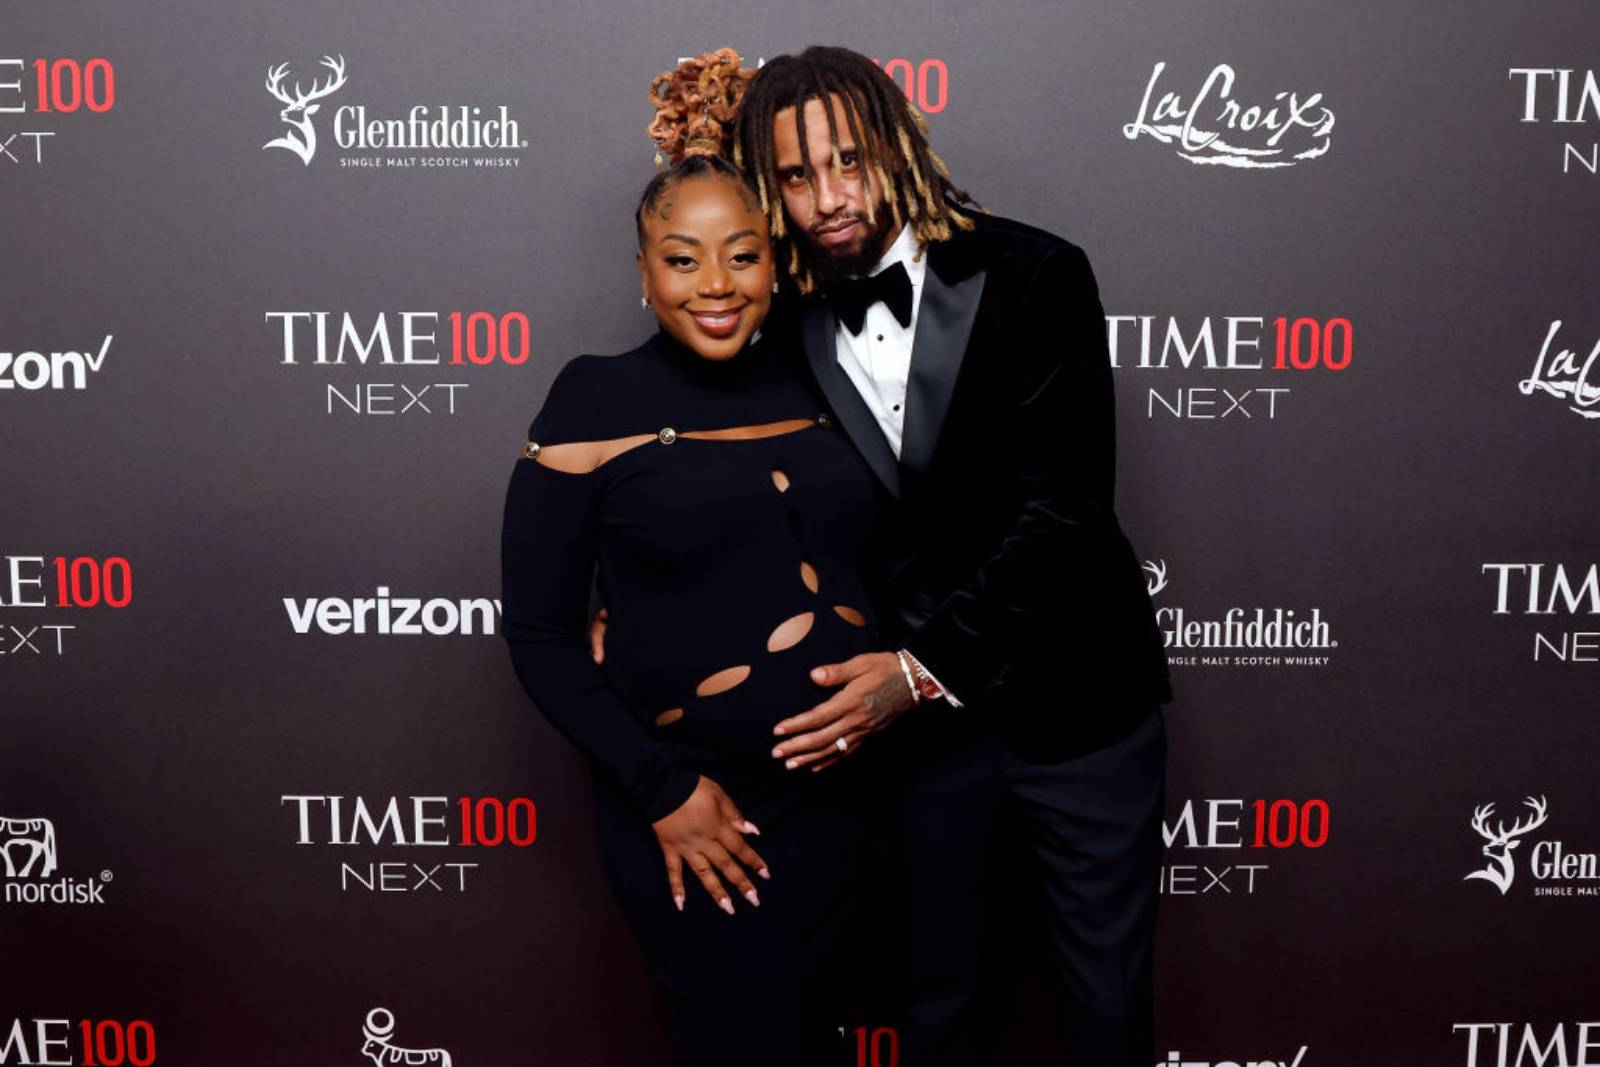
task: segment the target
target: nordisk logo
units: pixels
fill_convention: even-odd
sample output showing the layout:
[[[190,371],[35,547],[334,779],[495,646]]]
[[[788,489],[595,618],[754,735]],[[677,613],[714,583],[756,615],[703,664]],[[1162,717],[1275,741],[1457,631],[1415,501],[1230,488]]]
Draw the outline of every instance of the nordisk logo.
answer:
[[[0,574],[0,608],[9,612],[0,626],[0,658],[41,656],[55,659],[66,655],[76,623],[33,623],[12,612],[36,609],[66,609],[75,613],[56,617],[82,618],[81,610],[102,608],[117,609],[128,607],[134,599],[131,566],[126,557],[8,555],[0,557],[5,569]]]
[[[1543,1033],[1532,1024],[1503,1022],[1454,1024],[1451,1032],[1464,1034],[1466,1045],[1465,1067],[1600,1067],[1600,1021],[1569,1023],[1558,1023],[1553,1029]]]
[[[52,880],[58,868],[56,830],[50,819],[39,817],[0,817],[0,858],[5,873],[4,898],[7,904],[104,904],[104,887],[113,877],[109,870],[101,871],[97,877],[77,878],[65,876]]]
[[[1181,666],[1325,666],[1331,661],[1328,655],[1304,654],[1278,655],[1269,653],[1331,650],[1339,645],[1320,609],[1253,608],[1229,607],[1217,618],[1192,618],[1184,607],[1157,607],[1156,617],[1169,651],[1168,663]],[[1153,597],[1168,586],[1167,563],[1162,560],[1143,563],[1148,591]]]
[[[149,1067],[157,1062],[156,1034],[153,1024],[146,1020],[81,1019],[75,1024],[68,1018],[32,1018],[14,1018],[0,1034],[0,1064],[37,1065],[41,1067],[69,1067],[76,1064],[89,1065]]]
[[[0,390],[85,390],[91,377],[104,366],[113,335],[106,334],[97,351],[0,351]]]
[[[454,800],[444,795],[391,796],[372,802],[360,796],[294,794],[280,796],[280,805],[292,806],[295,818],[295,845],[316,847],[408,849],[461,849],[528,848],[537,837],[537,812],[531,798],[459,797]],[[463,861],[419,862],[408,860],[373,860],[365,862],[340,861],[339,880],[341,892],[404,893],[413,892],[465,893],[480,863]]]
[[[395,1030],[395,1021],[392,1012],[382,1007],[376,1007],[367,1014],[362,1031],[365,1040],[362,1049],[362,1054],[371,1058],[375,1067],[400,1064],[415,1065],[433,1065],[437,1067],[452,1067],[452,1058],[449,1052],[440,1048],[416,1049],[395,1045],[392,1040]]]
[[[1547,121],[1555,124],[1583,126],[1600,120],[1600,86],[1594,70],[1577,70],[1570,68],[1508,68],[1508,81],[1521,89],[1522,107],[1519,123],[1535,124]],[[1600,139],[1583,138],[1577,141],[1562,139],[1561,173],[1573,173],[1573,164],[1592,175],[1600,174]]]
[[[1576,350],[1562,347],[1552,355],[1551,348],[1562,325],[1561,320],[1555,320],[1550,325],[1531,374],[1518,383],[1519,392],[1526,397],[1538,391],[1566,402],[1568,410],[1586,419],[1600,419],[1600,374],[1595,368],[1600,356],[1600,339],[1581,360]]]
[[[520,166],[520,151],[528,147],[506,105],[413,105],[402,118],[372,116],[364,104],[345,104],[333,110],[332,133],[339,149],[387,153],[380,155],[345,155],[340,158],[340,167],[431,168],[495,168]],[[349,80],[344,56],[323,55],[321,63],[328,77],[313,79],[307,89],[292,78],[293,68],[286,62],[267,68],[265,89],[280,104],[279,119],[289,129],[261,147],[288,151],[309,166],[318,149],[317,114],[324,108],[321,102],[344,88]],[[469,150],[491,154],[456,155],[398,155],[394,152]]]
[[[1600,616],[1600,565],[1590,564],[1585,571],[1574,567],[1571,572],[1562,563],[1489,563],[1482,565],[1482,573],[1495,573],[1496,588],[1493,615],[1558,616]],[[1533,635],[1532,657],[1535,662],[1600,663],[1600,628],[1588,630],[1566,629],[1536,630]]]
[[[1515,881],[1516,869],[1513,853],[1524,843],[1522,839],[1544,826],[1549,816],[1546,797],[1527,797],[1523,803],[1528,812],[1509,824],[1495,817],[1494,803],[1480,805],[1474,812],[1470,825],[1485,841],[1481,852],[1488,862],[1485,866],[1466,875],[1463,881],[1482,880],[1494,886],[1505,896]],[[1561,840],[1541,840],[1527,851],[1529,875],[1536,881],[1546,883],[1534,887],[1533,896],[1579,896],[1600,897],[1600,857],[1594,853],[1571,852]]]
[[[1109,357],[1113,369],[1133,372],[1156,371],[1195,375],[1190,380],[1231,383],[1148,388],[1146,417],[1203,421],[1274,421],[1286,406],[1293,387],[1287,385],[1233,384],[1241,381],[1260,382],[1253,374],[1268,373],[1274,382],[1306,382],[1313,376],[1347,371],[1353,361],[1353,325],[1347,317],[1322,319],[1303,316],[1207,316],[1185,322],[1174,316],[1136,315],[1107,315],[1106,320]]]
[[[115,77],[113,64],[102,56],[83,62],[70,58],[0,58],[0,168],[10,164],[41,166],[45,161],[47,139],[57,136],[57,130],[45,128],[59,123],[55,116],[83,111],[100,114],[111,111],[115,104]],[[14,115],[29,116],[23,119],[12,119]]]
[[[389,587],[379,585],[373,598],[281,598],[294,633],[305,635],[315,629],[326,635],[369,634],[399,636],[494,635],[502,604],[497,598],[448,599],[444,598],[391,597]]]
[[[1168,862],[1161,869],[1160,892],[1165,895],[1254,895],[1263,883],[1271,864],[1264,861],[1276,853],[1300,849],[1320,849],[1329,842],[1331,816],[1329,803],[1321,798],[1301,799],[1187,799],[1174,818],[1163,821],[1163,837],[1169,861],[1193,858],[1195,852],[1218,854],[1204,857],[1205,862]],[[1240,857],[1233,855],[1249,850],[1255,862],[1239,862]]]
[[[1309,1046],[1301,1046],[1292,1059],[1249,1059],[1195,1060],[1183,1058],[1183,1054],[1176,1051],[1169,1052],[1166,1058],[1156,1063],[1153,1067],[1301,1067]]]
[[[1330,150],[1334,113],[1321,104],[1323,93],[1276,92],[1267,102],[1249,102],[1234,98],[1235,70],[1226,63],[1215,66],[1188,102],[1178,91],[1155,95],[1167,64],[1159,61],[1153,68],[1135,121],[1122,127],[1124,136],[1131,141],[1144,134],[1163,144],[1174,144],[1179,157],[1196,164],[1210,164],[1241,168],[1283,168],[1325,155]]]
[[[379,312],[369,319],[350,312],[308,311],[268,311],[264,320],[274,331],[279,365],[320,369],[333,378],[325,386],[325,412],[332,416],[458,415],[459,394],[469,388],[468,381],[399,381],[385,377],[374,380],[368,372],[417,374],[417,368],[451,367],[453,376],[467,376],[476,369],[495,365],[520,366],[527,362],[531,349],[531,325],[524,312],[449,311],[445,313],[426,311]]]

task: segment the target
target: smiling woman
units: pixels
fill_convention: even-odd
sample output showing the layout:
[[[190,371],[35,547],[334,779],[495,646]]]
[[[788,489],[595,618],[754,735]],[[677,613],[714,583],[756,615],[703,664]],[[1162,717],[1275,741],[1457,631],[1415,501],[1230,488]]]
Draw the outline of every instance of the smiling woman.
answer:
[[[854,751],[826,775],[790,770],[774,756],[775,726],[827,697],[809,671],[874,649],[881,641],[861,573],[877,507],[877,482],[813,390],[792,318],[771,322],[775,272],[767,222],[752,189],[725,158],[696,153],[653,177],[637,205],[637,263],[644,300],[660,327],[652,338],[624,356],[575,358],[558,374],[521,450],[508,492],[502,541],[503,627],[518,677],[543,714],[592,760],[601,858],[614,895],[670,1003],[685,1067],[810,1067],[840,1053],[838,951],[874,826],[870,768]],[[721,76],[666,79],[668,85],[693,86],[696,100],[725,100],[742,82],[723,60]],[[608,613],[603,670],[588,652],[591,587],[596,575]],[[692,111],[680,114],[701,146],[721,143],[720,125]],[[670,152],[688,141],[659,115],[653,129]]]
[[[637,255],[645,306],[653,309],[663,329],[710,360],[728,359],[742,350],[766,316],[777,284],[766,221],[752,192],[734,167],[719,156],[691,155],[651,181],[641,199],[636,219],[640,245]]]

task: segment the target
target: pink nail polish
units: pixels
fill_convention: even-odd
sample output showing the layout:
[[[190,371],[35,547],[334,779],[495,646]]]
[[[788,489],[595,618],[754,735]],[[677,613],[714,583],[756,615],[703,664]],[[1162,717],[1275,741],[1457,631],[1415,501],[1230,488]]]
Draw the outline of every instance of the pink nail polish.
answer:
[[[685,898],[681,895],[675,895],[673,898],[677,910],[682,911],[685,903]]]
[[[757,872],[760,877],[766,880],[770,880],[771,877],[769,868],[763,867]]]
[[[756,836],[760,836],[760,830],[753,823],[746,820],[744,824],[743,832]]]
[[[781,726],[777,726],[773,729],[775,734],[781,736],[785,734],[785,729]]]
[[[772,756],[775,758],[781,758],[784,754],[782,747],[778,746],[772,750]]]
[[[785,765],[787,769],[794,769],[799,766],[798,761],[794,759],[787,760]]]
[[[760,907],[760,902],[758,892],[753,888],[743,894],[746,899],[754,906]]]
[[[733,906],[730,898],[723,898],[719,901],[719,905],[727,914],[732,915],[734,914],[734,906]]]

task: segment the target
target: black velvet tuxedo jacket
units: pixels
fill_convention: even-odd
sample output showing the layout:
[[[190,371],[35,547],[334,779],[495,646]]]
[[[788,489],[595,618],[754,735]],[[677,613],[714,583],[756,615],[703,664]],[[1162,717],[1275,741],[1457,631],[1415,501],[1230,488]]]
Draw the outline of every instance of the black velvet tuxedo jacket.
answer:
[[[1171,695],[1162,643],[1140,565],[1113,512],[1115,452],[1113,390],[1103,311],[1090,265],[1078,246],[1041,230],[992,215],[974,214],[975,228],[930,246],[911,359],[901,456],[898,461],[836,357],[836,320],[824,297],[807,299],[799,309],[806,356],[822,393],[884,486],[883,620],[892,647],[905,647],[964,703],[941,717],[976,717],[1025,757],[1051,761],[1098,748],[1125,735]]]

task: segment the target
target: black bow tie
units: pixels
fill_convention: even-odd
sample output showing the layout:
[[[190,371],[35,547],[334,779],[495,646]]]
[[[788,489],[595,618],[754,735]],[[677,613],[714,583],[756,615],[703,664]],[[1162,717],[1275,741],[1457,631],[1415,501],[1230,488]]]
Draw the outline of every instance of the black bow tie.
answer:
[[[902,262],[898,261],[877,274],[862,278],[847,279],[830,290],[829,296],[840,320],[853,335],[861,333],[867,311],[872,304],[881,301],[888,307],[902,327],[910,327],[913,294],[909,276]]]

